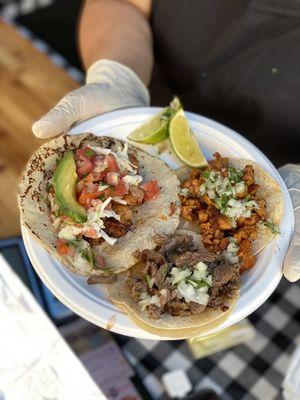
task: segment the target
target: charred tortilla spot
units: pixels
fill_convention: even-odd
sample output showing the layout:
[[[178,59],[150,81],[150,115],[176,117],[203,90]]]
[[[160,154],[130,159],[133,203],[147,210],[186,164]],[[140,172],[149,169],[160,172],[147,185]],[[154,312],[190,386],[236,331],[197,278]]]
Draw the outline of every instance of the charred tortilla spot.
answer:
[[[174,213],[176,209],[176,204],[175,202],[171,202],[170,205],[170,211],[169,216],[172,216]]]

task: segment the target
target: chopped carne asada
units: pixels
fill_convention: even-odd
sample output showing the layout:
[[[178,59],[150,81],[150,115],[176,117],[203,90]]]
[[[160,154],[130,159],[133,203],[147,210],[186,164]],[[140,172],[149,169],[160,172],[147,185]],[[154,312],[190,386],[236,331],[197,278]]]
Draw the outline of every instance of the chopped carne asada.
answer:
[[[260,224],[267,224],[266,201],[258,196],[257,192],[260,186],[255,183],[254,169],[252,165],[247,165],[242,169],[234,168],[226,157],[221,157],[219,153],[215,153],[214,158],[204,170],[192,170],[188,179],[184,180],[181,185],[180,199],[182,204],[181,216],[188,221],[199,225],[200,231],[205,247],[214,253],[223,254],[232,262],[240,264],[240,273],[254,266],[256,258],[252,250],[252,243],[257,237]]]
[[[174,316],[188,316],[201,313],[207,308],[219,309],[223,311],[227,311],[226,298],[234,297],[239,286],[239,266],[231,263],[223,257],[197,248],[194,244],[193,235],[183,234],[178,234],[172,238],[157,237],[157,242],[163,243],[154,250],[145,250],[134,255],[143,266],[137,271],[132,269],[125,283],[130,296],[134,302],[138,303],[142,311],[146,311],[150,319],[158,319],[163,313],[168,313]]]

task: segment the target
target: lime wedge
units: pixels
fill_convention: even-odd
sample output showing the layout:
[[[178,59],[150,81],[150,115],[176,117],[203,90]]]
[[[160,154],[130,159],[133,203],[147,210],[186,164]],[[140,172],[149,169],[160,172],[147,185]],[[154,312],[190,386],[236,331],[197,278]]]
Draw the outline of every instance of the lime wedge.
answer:
[[[187,165],[194,168],[199,168],[207,166],[208,164],[190,127],[187,119],[182,109],[179,109],[175,114],[171,120],[169,126],[169,130],[170,140],[173,147],[174,151],[180,160]]]
[[[129,134],[128,138],[133,141],[148,144],[156,144],[163,141],[168,137],[169,131],[169,125],[170,119],[181,106],[180,102],[178,98],[174,98],[169,107],[167,107],[162,111],[147,121],[142,125]]]

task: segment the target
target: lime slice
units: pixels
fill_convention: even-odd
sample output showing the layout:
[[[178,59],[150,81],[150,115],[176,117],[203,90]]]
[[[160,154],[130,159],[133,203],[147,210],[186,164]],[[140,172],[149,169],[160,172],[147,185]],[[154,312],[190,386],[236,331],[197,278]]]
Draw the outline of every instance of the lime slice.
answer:
[[[133,141],[148,144],[156,144],[165,140],[168,136],[169,132],[168,128],[170,119],[174,114],[181,106],[180,102],[178,98],[174,98],[169,107],[167,107],[162,111],[147,121],[131,133],[129,134],[128,138]]]
[[[182,109],[179,109],[170,121],[169,128],[170,141],[176,154],[181,161],[190,167],[199,168],[207,166],[208,164],[190,127],[187,119]]]

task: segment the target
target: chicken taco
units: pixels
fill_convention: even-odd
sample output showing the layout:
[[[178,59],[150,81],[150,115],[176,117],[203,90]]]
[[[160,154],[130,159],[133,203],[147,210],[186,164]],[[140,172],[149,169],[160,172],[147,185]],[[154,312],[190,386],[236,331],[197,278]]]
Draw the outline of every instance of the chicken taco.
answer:
[[[200,233],[205,247],[215,253],[221,253],[233,262],[239,263],[241,272],[245,271],[253,267],[256,260],[256,256],[279,231],[279,226],[283,213],[283,199],[280,187],[276,180],[254,162],[249,160],[222,157],[217,152],[204,170],[183,168],[177,171],[181,182],[180,197],[182,206],[180,227],[190,229]]]
[[[157,247],[151,251],[147,249],[134,253],[138,263],[127,272],[119,275],[117,281],[109,285],[108,292],[110,300],[121,309],[126,312],[131,320],[146,331],[165,337],[180,338],[188,338],[207,331],[220,324],[228,317],[238,298],[240,282],[239,265],[231,263],[225,257],[208,252],[201,243],[200,235],[194,232],[178,230],[172,237],[156,236]]]
[[[97,276],[109,279],[116,273],[131,267],[136,261],[132,253],[138,250],[155,248],[156,244],[152,238],[156,234],[173,234],[179,222],[180,206],[178,197],[179,183],[175,173],[163,162],[143,151],[122,141],[108,137],[100,137],[90,134],[81,134],[76,136],[62,136],[42,145],[29,160],[20,185],[19,204],[22,222],[44,247],[75,273],[91,276],[90,283],[95,282]]]

